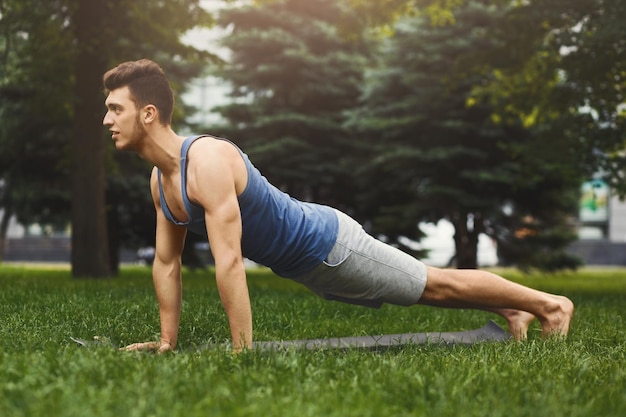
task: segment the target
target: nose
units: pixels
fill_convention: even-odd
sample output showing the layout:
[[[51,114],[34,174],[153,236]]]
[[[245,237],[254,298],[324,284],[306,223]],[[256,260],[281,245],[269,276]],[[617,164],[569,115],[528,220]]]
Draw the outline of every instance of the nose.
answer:
[[[108,127],[113,125],[113,121],[111,120],[110,113],[108,110],[103,119],[103,125]]]

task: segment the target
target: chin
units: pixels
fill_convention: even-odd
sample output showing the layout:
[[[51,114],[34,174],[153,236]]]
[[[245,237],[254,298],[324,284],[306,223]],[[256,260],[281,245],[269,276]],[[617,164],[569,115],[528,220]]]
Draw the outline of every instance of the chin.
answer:
[[[116,150],[128,150],[129,148],[129,147],[128,143],[125,143],[118,140],[114,142],[114,147],[115,145]]]
[[[116,144],[116,148],[119,150],[134,152],[138,152],[138,148],[139,150],[140,148],[137,143],[133,142],[122,142],[124,143]]]

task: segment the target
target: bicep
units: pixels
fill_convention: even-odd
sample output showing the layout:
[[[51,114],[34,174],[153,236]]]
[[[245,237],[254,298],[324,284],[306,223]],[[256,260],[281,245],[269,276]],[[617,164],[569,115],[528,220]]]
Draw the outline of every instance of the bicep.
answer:
[[[212,252],[216,262],[225,261],[235,262],[241,258],[241,238],[242,232],[241,219],[237,200],[233,200],[229,198],[222,201],[216,206],[205,212],[205,218],[209,240]]]
[[[202,184],[202,187],[195,186],[194,195],[199,204],[204,208],[207,233],[216,264],[224,262],[236,262],[241,260],[241,240],[242,230],[241,215],[236,191],[234,174],[225,159],[216,158],[200,167],[194,174],[196,178],[195,184]],[[198,181],[199,177],[205,181]]]

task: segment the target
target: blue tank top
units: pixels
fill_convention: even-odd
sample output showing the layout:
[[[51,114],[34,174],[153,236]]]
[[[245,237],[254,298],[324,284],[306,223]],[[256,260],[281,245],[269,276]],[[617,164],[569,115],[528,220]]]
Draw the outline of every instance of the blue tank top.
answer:
[[[298,201],[270,184],[252,164],[246,154],[234,144],[246,164],[248,179],[245,189],[238,197],[242,222],[242,255],[255,262],[271,268],[277,275],[288,278],[294,278],[311,271],[324,260],[336,242],[338,227],[337,215],[331,207]],[[186,192],[187,157],[188,149],[194,141],[203,136],[193,136],[186,138],[181,149],[181,179],[182,197],[188,217],[188,222],[180,222],[173,217],[167,206],[163,193],[160,169],[158,173],[158,181],[162,211],[168,220],[193,232],[207,237],[204,210],[201,206],[193,204],[189,199]],[[226,139],[210,137],[221,141]]]

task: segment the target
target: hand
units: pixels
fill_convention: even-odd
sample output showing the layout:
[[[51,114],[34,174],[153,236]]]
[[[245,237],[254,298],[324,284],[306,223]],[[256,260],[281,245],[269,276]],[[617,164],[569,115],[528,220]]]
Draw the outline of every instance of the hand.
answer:
[[[174,347],[168,342],[159,342],[153,341],[151,342],[133,343],[133,344],[123,347],[118,350],[123,351],[151,351],[160,354],[170,351],[173,351]]]

